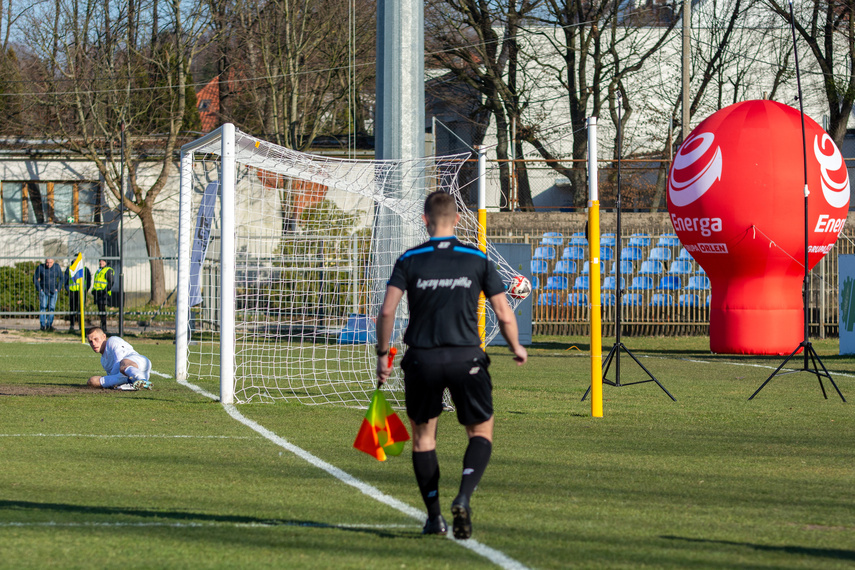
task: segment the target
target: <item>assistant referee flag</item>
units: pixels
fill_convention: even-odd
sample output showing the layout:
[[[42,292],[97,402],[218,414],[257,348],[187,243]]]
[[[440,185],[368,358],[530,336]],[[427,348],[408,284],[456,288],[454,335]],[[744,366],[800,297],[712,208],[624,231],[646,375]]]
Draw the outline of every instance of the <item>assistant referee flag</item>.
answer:
[[[402,452],[406,441],[410,439],[409,434],[404,425],[385,398],[381,390],[377,388],[373,393],[371,401],[353,446],[357,449],[366,453],[381,461],[385,461],[387,455],[397,456]]]

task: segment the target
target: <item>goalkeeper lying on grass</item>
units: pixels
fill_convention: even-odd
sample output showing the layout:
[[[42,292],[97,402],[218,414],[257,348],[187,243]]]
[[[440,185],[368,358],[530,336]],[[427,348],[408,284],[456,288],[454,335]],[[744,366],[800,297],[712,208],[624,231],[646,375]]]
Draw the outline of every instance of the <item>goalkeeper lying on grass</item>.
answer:
[[[93,351],[101,354],[101,363],[107,374],[106,376],[93,376],[89,378],[87,385],[98,388],[126,390],[153,389],[150,380],[151,363],[149,359],[136,352],[131,345],[116,335],[108,338],[102,329],[97,327],[90,330],[87,335],[88,342]]]

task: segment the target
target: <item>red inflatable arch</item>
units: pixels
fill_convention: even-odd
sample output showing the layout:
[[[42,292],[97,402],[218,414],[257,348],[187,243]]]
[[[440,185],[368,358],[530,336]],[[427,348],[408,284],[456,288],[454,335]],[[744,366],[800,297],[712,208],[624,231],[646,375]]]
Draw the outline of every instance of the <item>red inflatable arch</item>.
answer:
[[[753,100],[731,105],[711,115],[694,129],[677,152],[669,174],[668,201],[669,217],[683,245],[707,273],[711,282],[710,321],[710,348],[715,353],[790,354],[803,339],[804,316],[801,290],[804,270],[804,169],[800,112],[786,105],[766,100]],[[848,211],[850,192],[848,172],[842,155],[827,133],[813,120],[805,116],[808,181],[808,224],[809,264],[811,268],[833,247],[844,225]]]

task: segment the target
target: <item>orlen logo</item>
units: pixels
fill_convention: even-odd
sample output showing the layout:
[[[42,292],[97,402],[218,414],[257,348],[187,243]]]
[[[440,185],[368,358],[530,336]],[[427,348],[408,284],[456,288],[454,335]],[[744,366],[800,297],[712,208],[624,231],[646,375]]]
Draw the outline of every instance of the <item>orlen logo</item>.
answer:
[[[714,182],[721,179],[723,162],[720,147],[716,146],[713,155],[701,169],[692,169],[696,174],[687,180],[679,180],[680,174],[704,157],[712,146],[714,141],[714,133],[707,132],[699,134],[686,140],[675,157],[669,182],[669,197],[674,206],[681,207],[691,204],[711,188]]]
[[[846,206],[850,197],[850,191],[848,171],[842,157],[841,153],[827,133],[823,133],[821,143],[817,134],[814,139],[814,152],[821,169],[821,185],[824,197],[831,207],[842,208]],[[842,179],[839,183],[832,179],[832,175]],[[826,148],[830,150],[830,154],[825,153]]]

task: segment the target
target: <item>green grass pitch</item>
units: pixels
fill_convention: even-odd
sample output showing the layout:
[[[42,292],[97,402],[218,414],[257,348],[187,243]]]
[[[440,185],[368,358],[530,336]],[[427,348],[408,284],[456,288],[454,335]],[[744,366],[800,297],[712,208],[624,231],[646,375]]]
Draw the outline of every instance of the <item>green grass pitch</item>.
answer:
[[[604,418],[591,418],[589,401],[579,402],[589,380],[588,340],[583,338],[538,337],[527,366],[516,368],[505,348],[490,349],[497,412],[493,459],[473,499],[474,540],[530,568],[852,568],[855,556],[855,359],[837,356],[836,340],[813,343],[849,402],[844,404],[826,381],[829,399],[823,400],[815,375],[800,373],[777,377],[750,403],[747,398],[783,359],[711,355],[705,338],[628,338],[626,344],[678,400],[674,403],[653,383],[604,389]],[[461,568],[495,567],[487,558],[446,538],[420,536],[421,522],[369,497],[232,419],[221,406],[163,376],[153,375],[155,390],[132,393],[84,389],[81,383],[100,370],[98,357],[77,341],[45,343],[26,335],[0,345],[0,568]],[[364,412],[329,406],[255,404],[237,406],[240,413],[283,438],[393,498],[423,510],[407,452],[382,464],[351,448]],[[441,498],[447,516],[459,479],[465,436],[452,415],[440,419]],[[175,350],[171,340],[129,340],[152,360],[154,371],[172,376]],[[625,383],[646,378],[626,354],[621,358],[621,380]],[[802,367],[800,355],[790,364]]]

